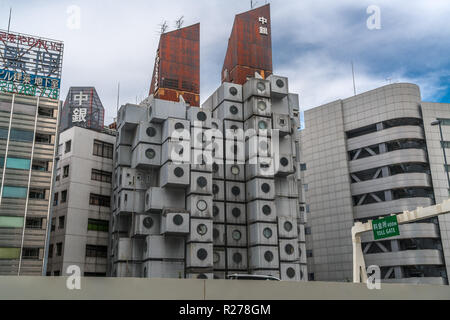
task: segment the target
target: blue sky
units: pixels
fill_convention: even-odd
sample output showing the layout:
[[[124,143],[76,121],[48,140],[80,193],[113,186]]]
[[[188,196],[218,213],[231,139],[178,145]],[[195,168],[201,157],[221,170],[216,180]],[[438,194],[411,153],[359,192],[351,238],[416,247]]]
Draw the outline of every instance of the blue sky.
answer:
[[[299,1],[271,0],[274,73],[290,77],[290,91],[299,93],[303,110],[338,99],[351,96],[353,92],[351,61],[354,61],[357,92],[362,92],[394,82],[413,82],[421,87],[423,101],[450,102],[450,0],[384,0],[380,1],[350,0],[329,1],[321,0],[305,0]],[[176,0],[156,1],[134,0],[126,1],[104,0],[95,1],[35,0],[0,0],[0,28],[7,29],[9,6],[13,7],[11,30],[65,41],[62,99],[66,96],[69,86],[95,86],[106,109],[106,122],[111,122],[115,115],[117,83],[121,83],[121,103],[134,102],[145,97],[149,87],[158,40],[157,27],[163,20],[167,20],[171,31],[177,18],[184,15],[185,25],[201,22],[201,101],[205,100],[220,83],[220,74],[228,40],[235,14],[248,10],[251,1],[241,0],[215,1],[211,0]],[[369,30],[366,24],[369,14],[365,11],[369,5],[378,5],[381,13],[381,30]],[[80,30],[67,28],[67,7],[77,5],[81,10]],[[265,0],[259,0],[258,5],[264,4]]]

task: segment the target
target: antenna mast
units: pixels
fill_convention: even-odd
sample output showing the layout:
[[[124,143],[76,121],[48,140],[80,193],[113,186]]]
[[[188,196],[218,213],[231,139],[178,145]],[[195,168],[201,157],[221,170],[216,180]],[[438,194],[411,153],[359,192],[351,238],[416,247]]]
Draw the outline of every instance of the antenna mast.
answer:
[[[181,29],[183,24],[184,24],[184,16],[182,16],[177,20],[175,21],[176,27],[177,29]]]
[[[355,79],[354,66],[353,61],[351,62],[352,68],[353,84],[354,94],[356,97],[356,88]]]
[[[164,34],[168,28],[168,26],[167,21],[163,21],[163,23],[159,25],[160,27],[160,32],[158,33],[163,34]]]
[[[12,7],[10,7],[9,19],[8,24],[8,34],[10,31],[11,18],[12,14]]]

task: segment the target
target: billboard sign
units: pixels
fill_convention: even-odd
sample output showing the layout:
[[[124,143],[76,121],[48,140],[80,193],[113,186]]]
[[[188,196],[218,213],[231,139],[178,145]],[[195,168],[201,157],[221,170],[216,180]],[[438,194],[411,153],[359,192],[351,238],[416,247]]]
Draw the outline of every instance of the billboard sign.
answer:
[[[7,32],[0,29],[0,92],[21,94],[31,96],[38,96],[57,100],[59,98],[61,83],[61,75],[64,44],[61,42],[22,34]]]

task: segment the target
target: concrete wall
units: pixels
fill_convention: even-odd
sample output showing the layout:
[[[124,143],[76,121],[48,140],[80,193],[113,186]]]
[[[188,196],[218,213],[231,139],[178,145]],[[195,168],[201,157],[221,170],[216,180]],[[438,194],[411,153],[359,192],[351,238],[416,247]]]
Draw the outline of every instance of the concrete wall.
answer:
[[[435,300],[450,300],[450,286],[391,284],[382,284],[381,290],[369,290],[364,284],[316,282],[294,282],[218,280],[164,279],[108,278],[81,278],[81,290],[68,290],[66,286],[67,277],[0,277],[0,300],[30,300],[34,299],[47,300],[51,299],[68,300],[102,300],[106,299],[127,300],[131,299],[140,300],[311,300],[315,299],[328,300],[386,300],[393,299],[408,300],[412,299]]]

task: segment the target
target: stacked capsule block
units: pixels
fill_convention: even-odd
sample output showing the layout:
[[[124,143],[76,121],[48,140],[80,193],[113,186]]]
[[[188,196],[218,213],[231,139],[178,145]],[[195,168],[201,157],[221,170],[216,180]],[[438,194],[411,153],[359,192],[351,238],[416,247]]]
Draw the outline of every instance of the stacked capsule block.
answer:
[[[270,76],[266,79],[256,78],[249,79],[243,86],[226,82],[202,105],[203,109],[211,110],[213,115],[212,126],[216,133],[211,141],[213,164],[214,274],[216,278],[222,278],[234,273],[248,273],[270,275],[293,281],[305,280],[306,266],[304,243],[304,229],[300,214],[299,186],[301,186],[299,172],[298,130],[300,126],[298,100],[298,95],[289,94],[287,77]]]
[[[212,172],[211,166],[195,165],[191,157],[196,153],[191,140],[191,131],[202,130],[210,124],[211,114],[196,108],[190,108],[183,102],[173,102],[157,99],[151,96],[139,105],[128,104],[120,108],[118,120],[118,135],[115,148],[114,200],[111,233],[112,249],[111,254],[111,275],[121,277],[176,278],[212,278]]]

